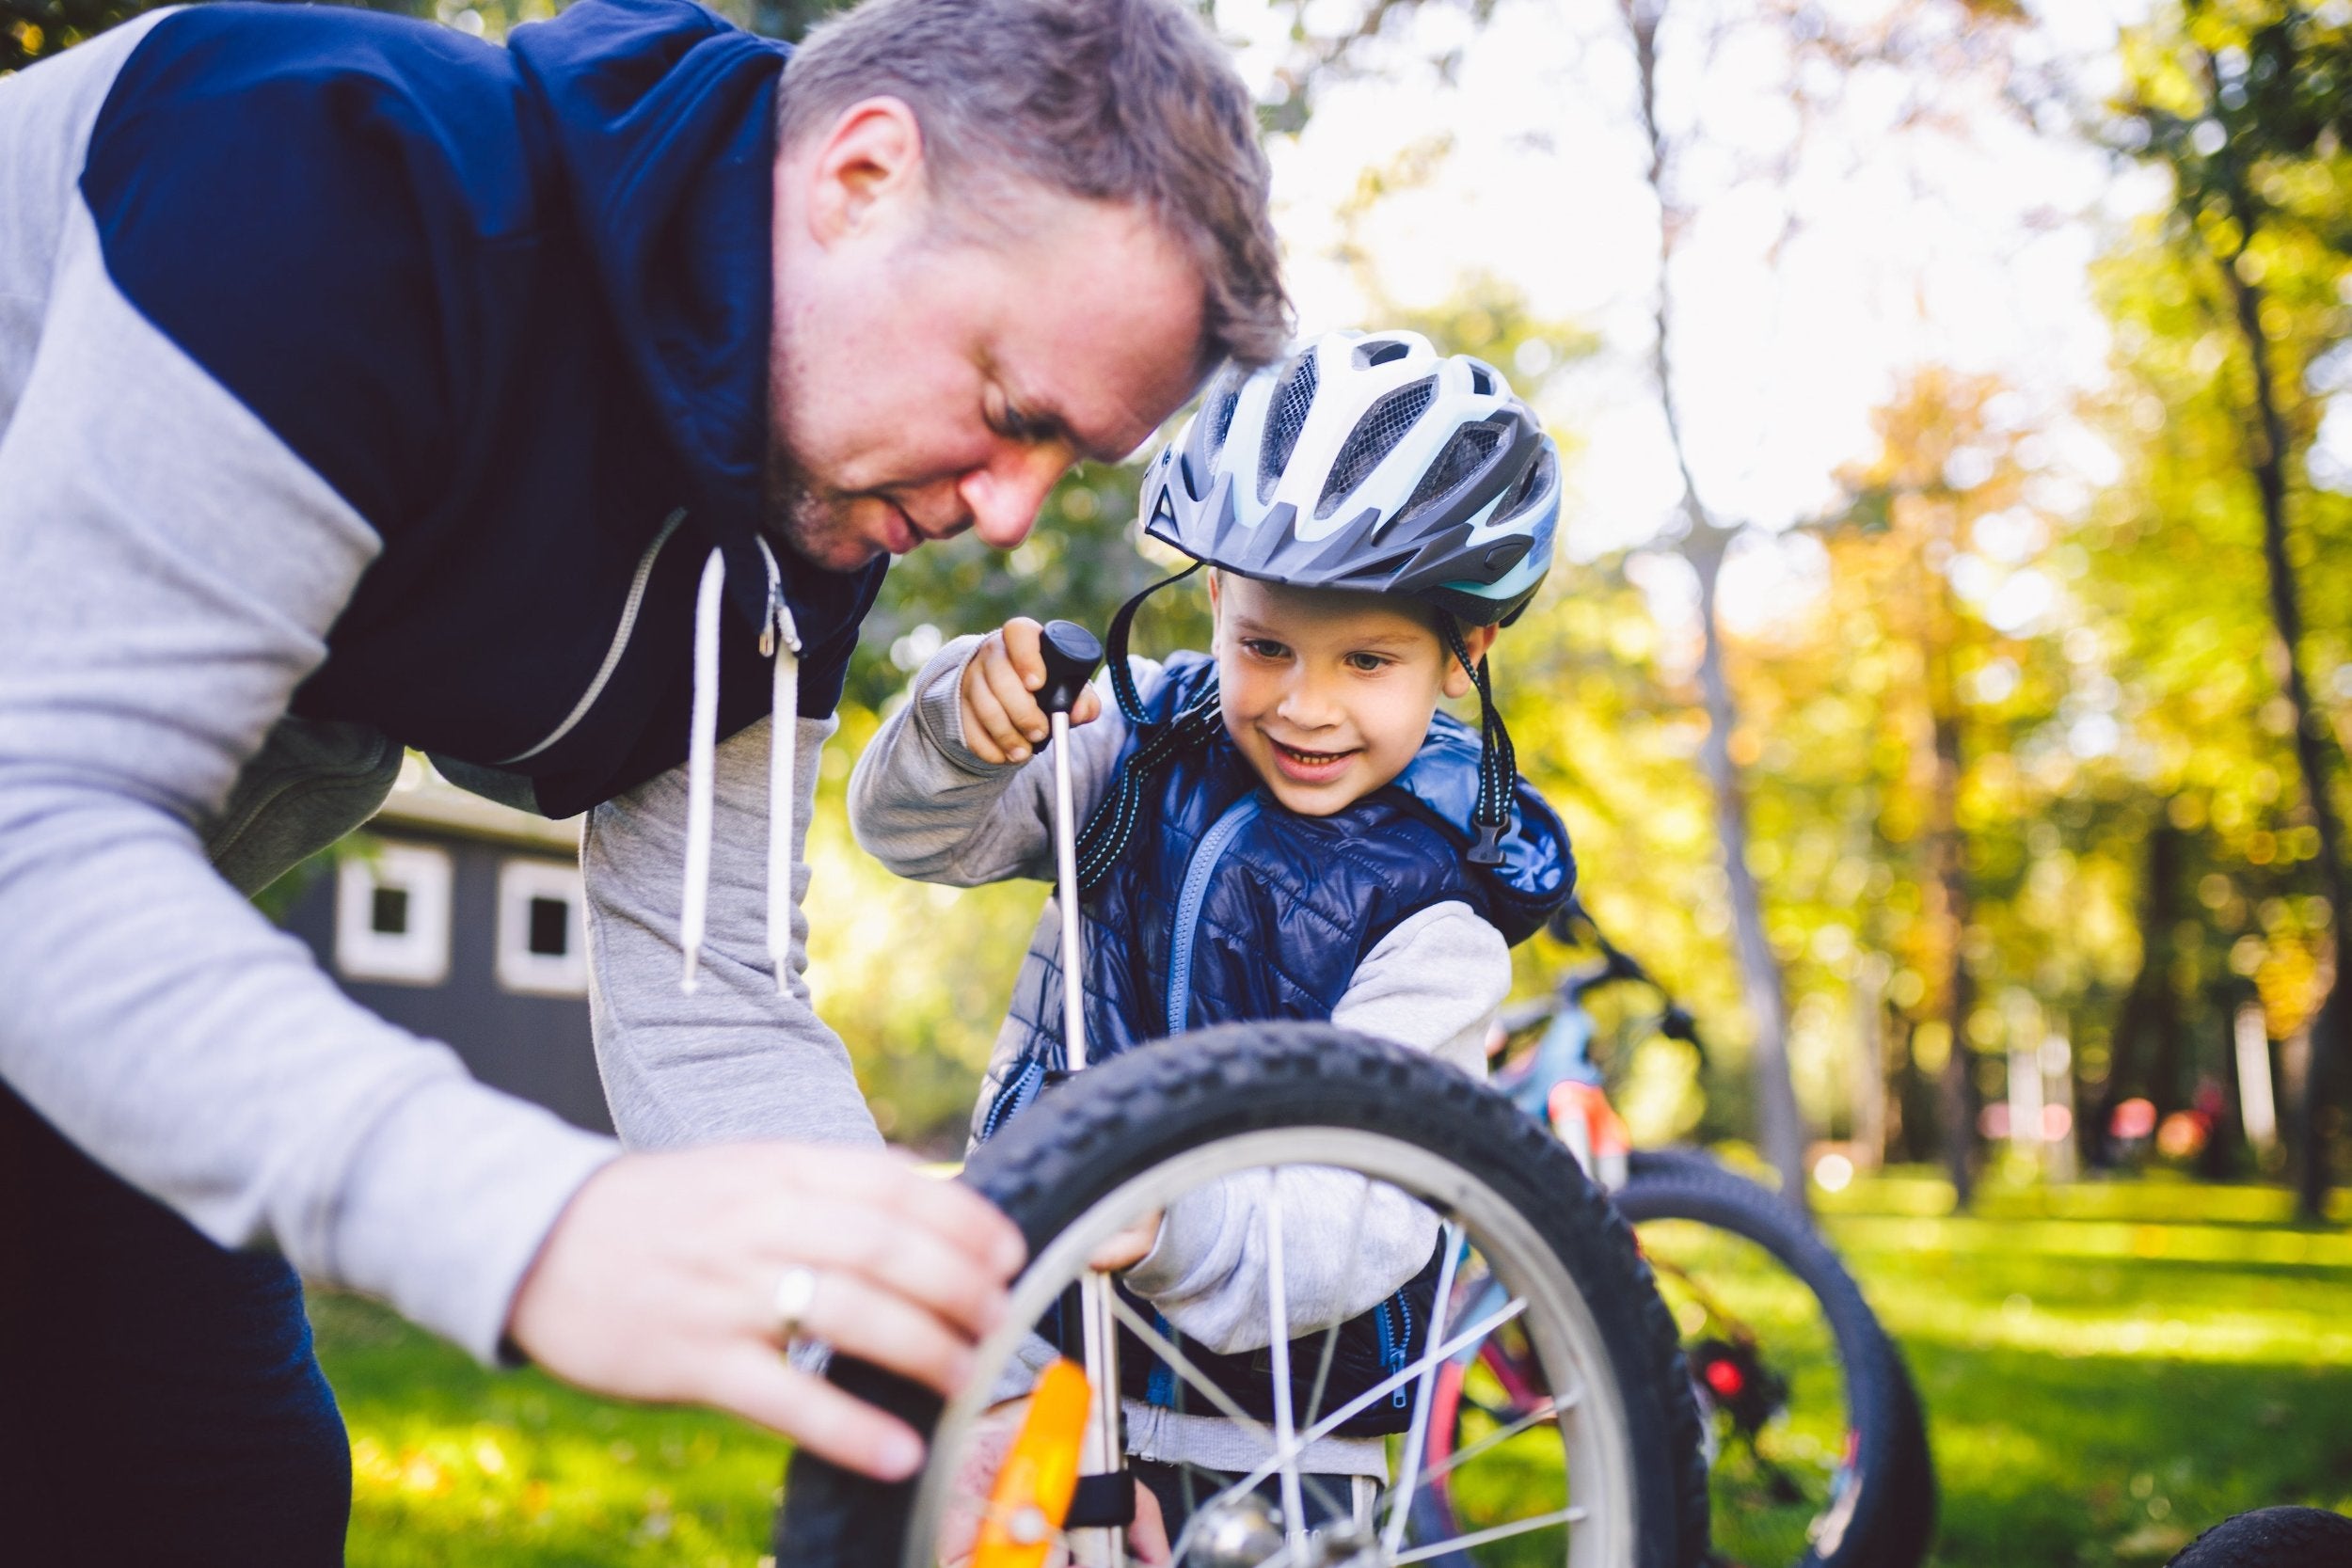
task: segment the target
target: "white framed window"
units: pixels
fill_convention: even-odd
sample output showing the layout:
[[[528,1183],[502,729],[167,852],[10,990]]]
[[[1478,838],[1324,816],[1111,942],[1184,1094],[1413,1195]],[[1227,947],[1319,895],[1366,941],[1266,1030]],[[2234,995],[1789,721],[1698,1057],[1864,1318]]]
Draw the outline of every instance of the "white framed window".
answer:
[[[499,983],[505,989],[526,994],[585,995],[588,977],[585,948],[584,889],[577,867],[536,858],[510,858],[501,863],[499,879],[496,972]]]
[[[442,849],[413,844],[383,843],[373,855],[346,857],[338,871],[335,959],[339,972],[347,978],[434,987],[445,981],[449,969],[453,870],[451,857]]]

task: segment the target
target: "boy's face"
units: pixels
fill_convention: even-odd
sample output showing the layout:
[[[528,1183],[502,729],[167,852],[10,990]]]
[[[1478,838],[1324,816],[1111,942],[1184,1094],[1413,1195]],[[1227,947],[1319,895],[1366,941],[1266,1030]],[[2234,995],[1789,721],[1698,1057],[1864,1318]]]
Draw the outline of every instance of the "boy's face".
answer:
[[[1224,721],[1229,733],[1268,789],[1284,807],[1309,816],[1333,814],[1391,782],[1408,765],[1423,742],[1439,698],[1467,694],[1470,680],[1445,648],[1429,611],[1410,601],[1380,595],[1286,587],[1213,572],[1210,580]],[[1465,627],[1473,658],[1484,651],[1493,628]]]

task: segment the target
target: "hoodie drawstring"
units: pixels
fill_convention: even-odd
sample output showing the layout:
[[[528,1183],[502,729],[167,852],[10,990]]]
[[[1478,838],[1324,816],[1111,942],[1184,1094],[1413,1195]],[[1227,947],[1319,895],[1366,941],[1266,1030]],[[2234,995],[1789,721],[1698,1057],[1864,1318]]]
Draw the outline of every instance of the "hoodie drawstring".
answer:
[[[767,950],[778,993],[786,991],[789,947],[792,884],[792,812],[795,785],[799,666],[802,645],[793,617],[784,595],[779,565],[764,538],[758,541],[768,578],[768,600],[760,641],[762,657],[772,656],[767,893]]]
[[[726,574],[723,551],[714,547],[705,563],[697,594],[688,776],[688,811],[680,931],[683,963],[682,990],[691,995],[697,988],[699,959],[707,930],[715,792],[715,751],[719,700],[719,632]],[[786,990],[790,933],[792,807],[801,641],[782,590],[781,572],[764,539],[759,542],[769,578],[766,612],[759,641],[762,657],[772,655],[767,889],[767,947],[778,992]]]

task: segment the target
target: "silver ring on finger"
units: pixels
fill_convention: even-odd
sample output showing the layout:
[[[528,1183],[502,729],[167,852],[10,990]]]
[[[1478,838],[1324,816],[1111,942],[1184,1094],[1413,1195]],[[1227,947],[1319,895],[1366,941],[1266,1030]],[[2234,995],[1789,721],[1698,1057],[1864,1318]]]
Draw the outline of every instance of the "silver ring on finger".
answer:
[[[787,1347],[802,1337],[817,1292],[818,1277],[815,1270],[803,1265],[793,1265],[784,1270],[777,1279],[771,1293],[770,1307],[780,1340]]]

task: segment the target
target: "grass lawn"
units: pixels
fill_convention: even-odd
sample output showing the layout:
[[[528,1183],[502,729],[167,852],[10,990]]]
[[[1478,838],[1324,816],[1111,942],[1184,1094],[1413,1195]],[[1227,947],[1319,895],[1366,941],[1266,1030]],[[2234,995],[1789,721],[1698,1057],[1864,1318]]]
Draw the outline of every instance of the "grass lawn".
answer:
[[[2053,1191],[1990,1191],[1973,1217],[1950,1217],[1948,1192],[1933,1181],[1892,1179],[1852,1186],[1829,1203],[1828,1227],[1909,1355],[1930,1409],[1945,1505],[1938,1562],[1955,1568],[2049,1568],[2161,1562],[2198,1528],[2237,1510],[2284,1501],[2352,1510],[2352,1233],[2294,1229],[2276,1193],[2140,1183]],[[312,1298],[322,1354],[353,1432],[356,1496],[349,1560],[358,1568],[584,1564],[748,1568],[762,1557],[783,1445],[716,1416],[622,1408],[580,1395],[532,1372],[491,1373],[366,1303],[325,1292]]]

